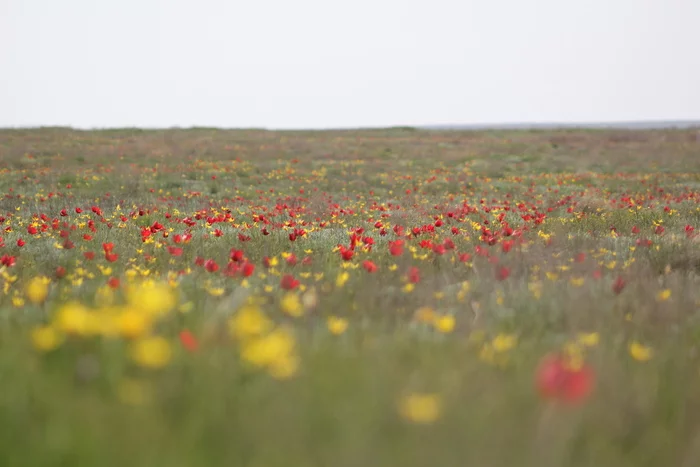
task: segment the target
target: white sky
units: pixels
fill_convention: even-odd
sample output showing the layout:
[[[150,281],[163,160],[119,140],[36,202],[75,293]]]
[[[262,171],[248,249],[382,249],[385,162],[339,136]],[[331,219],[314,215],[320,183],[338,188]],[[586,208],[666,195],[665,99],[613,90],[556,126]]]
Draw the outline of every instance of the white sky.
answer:
[[[149,127],[194,126],[291,128],[522,122],[566,122],[700,119],[700,0],[357,0],[344,2],[315,0],[0,0],[0,126],[68,125],[78,127],[144,126]]]

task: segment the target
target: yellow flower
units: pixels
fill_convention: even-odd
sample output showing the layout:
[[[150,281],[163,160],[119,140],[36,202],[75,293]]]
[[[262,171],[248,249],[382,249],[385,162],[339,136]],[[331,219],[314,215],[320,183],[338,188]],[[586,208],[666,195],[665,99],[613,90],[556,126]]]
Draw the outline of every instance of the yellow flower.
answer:
[[[288,379],[298,372],[299,362],[299,358],[295,355],[287,355],[275,361],[269,366],[268,371],[273,378],[283,380]]]
[[[433,322],[434,326],[439,332],[444,333],[450,333],[454,330],[456,322],[454,315],[444,315],[436,318]]]
[[[161,368],[168,364],[172,356],[172,350],[168,341],[162,337],[156,336],[154,337],[149,337],[136,341],[132,344],[130,354],[132,359],[139,365],[148,368],[156,369]]]
[[[632,357],[633,358],[638,361],[643,362],[650,360],[653,356],[653,350],[651,347],[645,346],[638,342],[639,341],[633,340],[629,345],[629,352]]]
[[[236,312],[229,321],[229,331],[233,337],[241,340],[262,335],[267,332],[272,328],[272,322],[266,317],[258,306],[250,305],[246,305]]]
[[[301,301],[299,297],[296,293],[292,292],[287,292],[283,297],[280,304],[283,312],[293,317],[298,317],[302,316],[304,312],[304,308]]]
[[[39,327],[32,330],[31,337],[33,345],[37,350],[45,352],[51,351],[59,346],[62,340],[60,335],[52,326],[46,326],[42,327]]]
[[[415,284],[409,282],[404,285],[403,290],[405,293],[409,293],[413,291],[415,287]]]
[[[659,291],[656,296],[657,301],[659,301],[659,302],[668,300],[671,296],[671,290],[669,289],[666,289]]]
[[[155,315],[169,313],[176,305],[176,298],[170,286],[166,283],[157,283],[150,281],[128,286],[126,290],[126,296],[128,303],[137,307],[146,313]]]
[[[421,424],[429,424],[433,423],[440,417],[442,409],[441,398],[435,394],[411,394],[404,397],[399,401],[398,408],[399,413],[403,419],[412,423]]]
[[[591,333],[579,333],[577,337],[577,341],[581,344],[587,347],[592,347],[596,346],[599,342],[599,335],[596,331]]]
[[[147,334],[150,329],[151,323],[149,316],[132,307],[129,307],[119,314],[116,321],[119,332],[122,336],[129,338],[137,338]]]
[[[339,273],[336,279],[336,287],[339,288],[343,287],[349,278],[349,273],[346,271],[344,271]]]
[[[39,304],[43,303],[48,295],[48,285],[50,282],[50,280],[44,277],[33,277],[29,282],[26,287],[26,295],[29,301],[34,304]]]
[[[339,317],[334,316],[330,316],[327,320],[327,326],[330,332],[334,335],[338,335],[343,334],[346,330],[349,324],[347,319]]]
[[[25,299],[20,296],[16,296],[12,297],[12,305],[18,308],[23,307],[25,304]]]
[[[432,323],[435,318],[435,311],[430,307],[425,306],[417,309],[414,315],[414,319],[420,322],[427,323]]]
[[[585,282],[585,278],[583,277],[572,277],[569,282],[570,282],[571,285],[575,287],[579,287],[583,286]]]
[[[493,339],[491,343],[493,348],[496,352],[505,352],[513,348],[517,345],[517,336],[510,334],[499,334]]]
[[[241,355],[244,360],[256,366],[265,367],[273,364],[278,361],[288,357],[292,354],[295,347],[295,342],[293,336],[290,331],[285,328],[281,328],[271,332],[263,337],[257,338],[245,343]]]
[[[62,306],[57,312],[54,318],[56,326],[63,332],[75,334],[85,334],[88,330],[88,318],[89,310],[79,302],[71,301]]]

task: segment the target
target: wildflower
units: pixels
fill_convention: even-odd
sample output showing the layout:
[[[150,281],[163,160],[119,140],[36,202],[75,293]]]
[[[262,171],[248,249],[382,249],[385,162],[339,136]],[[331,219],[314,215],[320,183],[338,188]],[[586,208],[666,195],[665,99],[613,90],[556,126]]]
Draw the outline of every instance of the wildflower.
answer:
[[[229,331],[233,337],[242,340],[260,336],[269,331],[272,327],[272,322],[266,317],[258,306],[252,305],[245,305],[234,314],[229,321]]]
[[[67,333],[80,335],[86,333],[87,329],[89,310],[79,302],[71,301],[62,306],[57,312],[54,318],[56,327],[60,330]]]
[[[152,322],[151,318],[146,314],[133,307],[128,307],[116,316],[115,323],[116,328],[121,336],[132,339],[144,336],[150,330]]]
[[[175,308],[176,304],[176,298],[171,288],[167,283],[143,282],[143,283],[132,285],[127,288],[126,293],[127,302],[132,305],[138,308],[147,314],[156,315],[166,314]]]
[[[341,271],[336,278],[336,280],[335,284],[337,288],[342,288],[345,284],[349,278],[349,273],[346,271]]]
[[[496,270],[496,279],[500,281],[504,281],[505,280],[509,277],[510,273],[510,269],[504,266],[501,267]]]
[[[62,340],[60,335],[55,328],[48,326],[44,326],[33,329],[31,333],[31,338],[34,348],[43,352],[47,352],[53,350],[59,346]]]
[[[285,359],[293,353],[295,346],[294,338],[289,330],[285,328],[279,328],[261,337],[245,342],[243,348],[241,356],[245,361],[259,367],[266,367],[273,364],[279,360]]]
[[[510,334],[498,334],[492,341],[492,346],[496,352],[506,352],[514,348],[517,344],[517,336]]]
[[[671,290],[669,289],[666,289],[659,291],[656,296],[657,301],[659,301],[659,302],[668,300],[671,296]]]
[[[454,315],[444,315],[436,318],[433,322],[435,329],[442,333],[450,333],[454,330],[456,322]]]
[[[50,281],[48,278],[42,277],[33,277],[29,282],[26,287],[26,295],[29,301],[34,304],[39,304],[43,303],[46,299],[48,295],[48,285]]]
[[[190,331],[185,329],[179,333],[179,338],[182,345],[187,351],[192,352],[196,351],[198,348],[198,342],[194,335]]]
[[[300,299],[298,295],[292,292],[287,292],[283,297],[281,301],[281,307],[283,312],[293,317],[299,317],[303,315],[304,308]]]
[[[593,347],[599,344],[599,334],[596,332],[592,332],[590,333],[579,333],[577,337],[577,341],[583,345],[587,347]]]
[[[344,318],[334,316],[330,316],[327,320],[327,326],[332,335],[338,335],[343,334],[346,330],[348,326],[348,320]]]
[[[280,284],[281,288],[287,290],[292,290],[298,287],[300,283],[300,281],[296,279],[292,276],[288,274],[287,274],[282,277]]]
[[[616,294],[620,294],[625,287],[626,285],[626,281],[621,277],[617,277],[617,278],[613,284],[612,288],[614,293]]]
[[[573,368],[568,364],[567,359],[560,355],[549,355],[544,357],[537,369],[535,378],[538,391],[543,398],[557,400],[573,404],[583,402],[592,392],[595,381],[595,375],[591,367],[585,363],[581,363],[578,368]]]
[[[400,399],[398,406],[398,410],[401,417],[408,422],[419,424],[432,424],[440,417],[442,410],[441,398],[435,394],[410,394]]]
[[[632,358],[638,361],[643,362],[649,361],[653,356],[653,350],[651,347],[645,346],[639,343],[636,339],[629,344],[628,349],[630,354]]]
[[[135,363],[143,367],[154,369],[162,368],[168,364],[172,356],[172,351],[170,345],[166,339],[158,336],[147,337],[134,342],[131,347],[130,354]]]

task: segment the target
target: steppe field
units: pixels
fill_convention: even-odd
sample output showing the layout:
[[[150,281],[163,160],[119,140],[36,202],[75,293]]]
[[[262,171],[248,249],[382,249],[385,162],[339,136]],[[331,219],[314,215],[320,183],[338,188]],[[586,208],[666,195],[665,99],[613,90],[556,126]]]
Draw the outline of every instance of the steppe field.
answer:
[[[313,132],[197,129],[76,131],[59,128],[0,131],[0,466],[188,467],[193,466],[317,467],[700,467],[700,129],[648,130],[427,131],[409,128]]]

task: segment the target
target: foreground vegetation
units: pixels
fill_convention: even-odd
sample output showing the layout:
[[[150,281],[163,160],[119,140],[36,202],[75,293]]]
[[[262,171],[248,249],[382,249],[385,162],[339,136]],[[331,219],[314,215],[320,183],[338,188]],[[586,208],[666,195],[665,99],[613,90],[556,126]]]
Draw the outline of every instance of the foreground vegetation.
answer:
[[[0,376],[0,449],[4,465],[192,466],[197,465],[296,466],[696,466],[700,461],[700,134],[697,130],[636,131],[432,132],[403,128],[378,131],[290,132],[194,130],[78,132],[64,129],[0,130]]]

